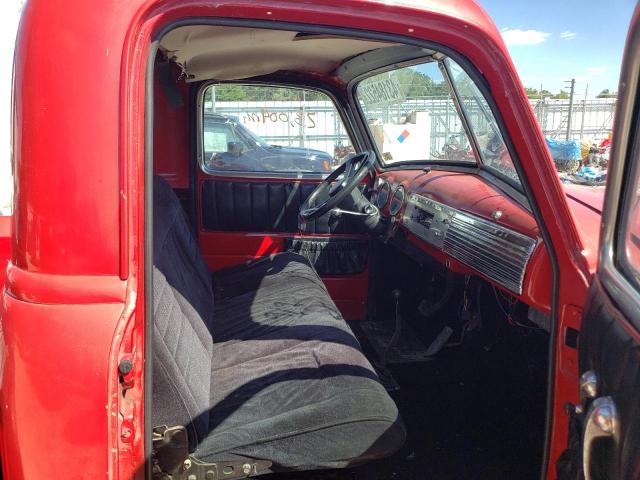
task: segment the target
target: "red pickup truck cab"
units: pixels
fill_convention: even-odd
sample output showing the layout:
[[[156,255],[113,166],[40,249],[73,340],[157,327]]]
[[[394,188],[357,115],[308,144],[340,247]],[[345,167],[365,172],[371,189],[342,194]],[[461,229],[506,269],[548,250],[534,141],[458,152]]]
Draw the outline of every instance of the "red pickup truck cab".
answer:
[[[30,0],[24,7],[15,54],[13,109],[14,215],[0,220],[0,284],[0,450],[4,479],[91,478],[233,479],[267,475],[274,479],[469,478],[637,478],[640,467],[640,349],[640,271],[638,211],[638,88],[640,33],[636,11],[626,46],[606,197],[575,187],[564,189],[501,36],[487,14],[473,2],[400,1],[176,0]]]

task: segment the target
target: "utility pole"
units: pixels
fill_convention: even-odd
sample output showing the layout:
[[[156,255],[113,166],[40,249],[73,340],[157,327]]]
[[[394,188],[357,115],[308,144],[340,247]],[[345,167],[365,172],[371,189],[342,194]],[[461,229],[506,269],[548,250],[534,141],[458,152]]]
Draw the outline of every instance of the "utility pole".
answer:
[[[581,124],[580,133],[580,139],[582,140],[584,129],[585,118],[586,112],[586,104],[588,92],[588,83],[587,83],[585,88],[584,101],[583,99],[582,112]]]
[[[570,81],[564,81],[571,84],[570,90],[569,109],[568,116],[566,136],[566,140],[569,140],[571,135],[572,114],[574,97],[575,83],[575,79],[571,79]]]

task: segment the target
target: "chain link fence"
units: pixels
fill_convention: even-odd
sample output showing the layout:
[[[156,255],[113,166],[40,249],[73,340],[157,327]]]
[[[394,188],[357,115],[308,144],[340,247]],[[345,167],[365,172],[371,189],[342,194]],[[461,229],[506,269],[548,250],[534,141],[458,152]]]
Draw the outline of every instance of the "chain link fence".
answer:
[[[288,146],[306,145],[332,154],[337,146],[350,144],[345,128],[330,101],[309,101],[300,109],[300,102],[276,101],[255,101],[227,102],[205,103],[205,114],[220,114],[230,116],[242,123],[269,143]],[[571,128],[568,132],[570,106],[568,100],[544,99],[540,100],[530,99],[530,105],[545,136],[556,139],[569,139],[598,141],[607,137],[612,128],[616,99],[593,99],[574,102],[571,112]],[[426,111],[431,114],[430,133],[431,155],[436,155],[452,137],[459,137],[462,127],[454,104],[449,97],[414,98],[392,107],[379,107],[367,112],[367,121],[403,124],[414,112]],[[472,123],[481,131],[486,119],[479,109],[470,105],[467,109]]]

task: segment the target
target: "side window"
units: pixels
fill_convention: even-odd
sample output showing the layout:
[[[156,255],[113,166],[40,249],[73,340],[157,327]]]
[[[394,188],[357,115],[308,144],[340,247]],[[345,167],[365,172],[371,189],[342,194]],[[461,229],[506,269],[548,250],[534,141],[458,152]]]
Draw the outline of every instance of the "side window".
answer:
[[[228,147],[229,143],[235,141],[235,137],[233,133],[231,125],[224,122],[217,123],[211,122],[207,122],[204,126],[204,148],[205,158],[209,158],[214,154],[226,152]]]
[[[202,106],[201,156],[200,163],[203,170],[208,173],[227,172],[261,172],[291,174],[320,173],[329,173],[343,162],[354,150],[333,101],[326,95],[320,92],[295,88],[254,85],[222,84],[209,86],[204,90]]]
[[[640,149],[636,143],[632,162],[630,167],[628,184],[625,189],[617,237],[616,259],[622,271],[636,287],[640,288],[640,176]],[[640,136],[640,131],[635,134]]]

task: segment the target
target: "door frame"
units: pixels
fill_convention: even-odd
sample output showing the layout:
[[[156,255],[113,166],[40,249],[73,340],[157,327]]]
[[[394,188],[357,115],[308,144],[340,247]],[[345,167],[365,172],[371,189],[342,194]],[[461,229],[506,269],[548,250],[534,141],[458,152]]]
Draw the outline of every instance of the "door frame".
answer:
[[[561,376],[555,360],[562,351],[564,340],[558,333],[570,316],[568,309],[573,305],[583,306],[589,274],[577,228],[538,125],[524,95],[490,95],[491,91],[522,91],[522,87],[498,31],[487,17],[477,18],[476,24],[463,15],[459,18],[450,16],[445,26],[439,13],[402,5],[374,2],[358,3],[359,9],[344,8],[357,2],[344,1],[328,3],[317,9],[294,2],[283,1],[268,12],[274,15],[267,21],[263,20],[264,5],[248,4],[238,10],[237,5],[220,1],[214,18],[209,6],[201,3],[177,6],[173,4],[164,5],[160,16],[152,16],[154,4],[149,6],[143,32],[135,43],[149,41],[152,49],[140,48],[153,57],[163,34],[178,26],[196,23],[274,28],[296,28],[304,30],[381,39],[425,47],[436,45],[463,66],[473,66],[468,72],[478,83],[501,126],[507,144],[549,253],[553,270],[552,327],[549,358],[549,383],[547,407],[547,422],[541,478],[546,478],[555,469],[555,461],[564,447],[568,424],[563,407],[577,383],[577,365],[575,379]],[[149,146],[154,132],[148,121],[146,133],[147,176],[152,174],[153,151]],[[141,73],[142,81],[147,83],[147,99],[153,91],[153,62],[149,60],[146,79]],[[150,191],[146,190],[146,232],[150,232]],[[494,45],[501,54],[487,54],[486,43]],[[148,105],[146,119],[153,118],[153,105]],[[148,236],[144,253],[148,262],[150,258],[148,247],[150,243]],[[149,386],[149,372],[145,371],[145,383]],[[467,57],[460,54],[458,50],[466,52]],[[520,135],[523,131],[534,134]],[[443,47],[439,39],[449,46]],[[185,19],[187,10],[190,17]]]
[[[640,312],[637,307],[640,303],[640,293],[619,268],[616,259],[617,247],[616,243],[621,221],[627,217],[628,212],[625,203],[626,187],[635,159],[640,153],[640,132],[637,131],[640,126],[640,93],[639,89],[640,69],[640,8],[637,7],[628,33],[619,86],[618,100],[615,114],[614,133],[602,218],[602,226],[597,274],[600,278],[607,292],[627,317],[635,320],[636,328],[639,324]]]

